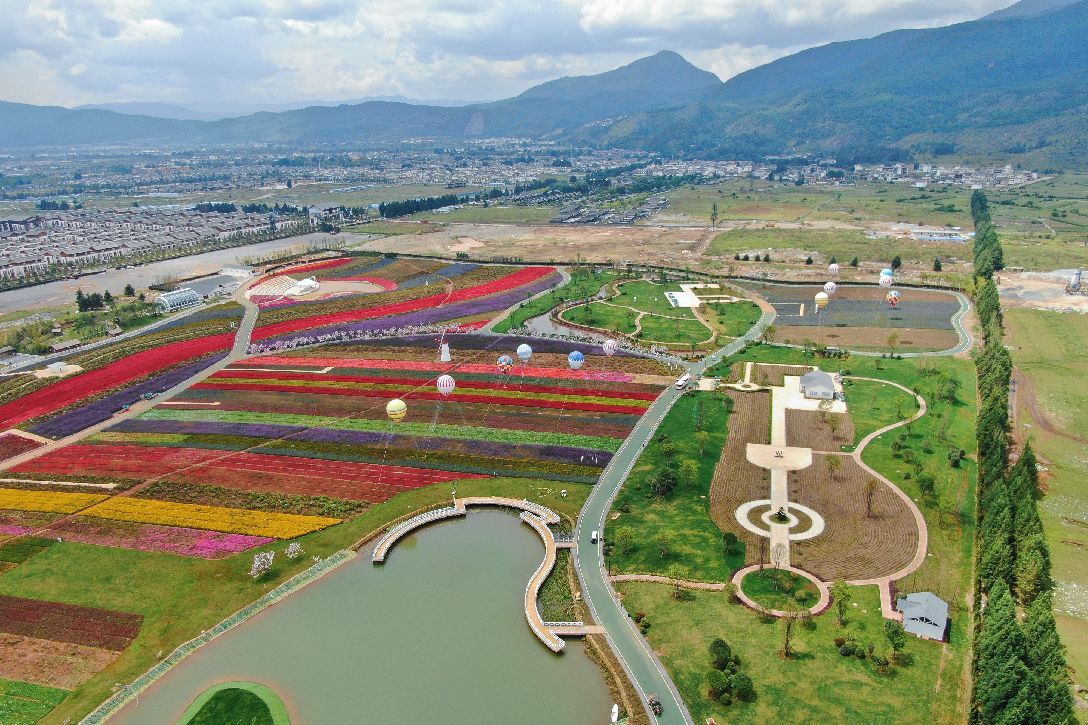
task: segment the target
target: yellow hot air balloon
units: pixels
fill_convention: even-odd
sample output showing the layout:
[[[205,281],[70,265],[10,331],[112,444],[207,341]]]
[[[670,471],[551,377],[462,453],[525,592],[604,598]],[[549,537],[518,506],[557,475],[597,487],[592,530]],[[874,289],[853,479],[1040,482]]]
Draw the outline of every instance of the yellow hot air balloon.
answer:
[[[827,306],[829,301],[829,295],[824,292],[819,292],[815,297],[815,304],[818,310],[821,310]]]
[[[397,422],[403,419],[407,413],[407,405],[402,399],[393,399],[388,402],[386,408],[387,415],[392,421]]]

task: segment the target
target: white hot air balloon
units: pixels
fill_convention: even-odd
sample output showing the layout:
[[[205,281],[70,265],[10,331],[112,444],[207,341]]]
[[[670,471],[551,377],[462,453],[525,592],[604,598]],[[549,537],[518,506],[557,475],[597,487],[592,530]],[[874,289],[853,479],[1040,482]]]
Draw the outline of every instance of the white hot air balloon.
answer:
[[[829,295],[833,295],[836,291],[837,287],[836,283],[829,281],[823,287],[824,292]]]
[[[615,355],[618,349],[618,345],[617,341],[613,339],[609,339],[604,342],[602,347],[605,354],[610,357]]]
[[[822,310],[828,305],[829,301],[829,297],[827,293],[821,292],[816,294],[815,299],[815,304],[818,311]]]
[[[402,399],[392,399],[387,403],[386,410],[388,416],[392,421],[397,422],[401,421],[406,416],[407,410],[407,405]]]
[[[835,275],[839,274],[840,268],[837,263],[831,263],[828,268],[829,273]]]
[[[454,378],[448,374],[444,374],[437,379],[436,385],[438,392],[444,396],[449,396],[454,390],[456,386]]]
[[[890,277],[894,276],[894,270],[890,268],[883,268],[880,273],[881,276],[886,276]]]
[[[879,285],[884,288],[890,287],[893,283],[893,277],[889,275],[881,275],[879,281]]]
[[[522,363],[527,364],[531,358],[533,352],[530,345],[523,343],[517,347],[516,352],[517,357]]]

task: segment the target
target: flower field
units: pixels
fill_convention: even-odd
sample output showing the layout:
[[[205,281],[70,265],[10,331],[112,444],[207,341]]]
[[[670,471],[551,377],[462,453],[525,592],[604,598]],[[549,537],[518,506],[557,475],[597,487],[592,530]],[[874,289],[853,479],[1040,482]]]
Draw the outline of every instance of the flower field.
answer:
[[[99,494],[77,493],[0,488],[0,510],[7,509],[22,511],[35,511],[67,514],[79,511],[107,498],[107,496]]]
[[[120,652],[137,636],[143,619],[141,615],[46,601],[0,595],[0,632],[59,642],[64,642]]]
[[[41,446],[41,442],[32,438],[22,435],[15,431],[0,434],[0,462],[35,449]]]
[[[57,438],[66,436],[107,419],[121,406],[133,404],[143,393],[161,391],[191,376],[224,356],[232,344],[240,308],[233,304],[221,305],[153,332],[70,357],[66,362],[83,367],[84,372],[58,379],[17,376],[7,379],[0,387],[0,430],[22,425],[38,435]]]
[[[113,520],[197,528],[232,533],[286,539],[297,537],[339,523],[340,519],[277,513],[192,504],[186,504],[116,496],[83,511],[84,515]]]
[[[560,277],[553,267],[523,267],[480,266],[460,269],[461,274],[441,280],[443,291],[435,293],[433,285],[412,286],[410,282],[400,283],[397,291],[360,297],[354,296],[313,303],[294,305],[263,311],[253,336],[254,341],[269,341],[288,338],[291,334],[305,331],[309,335],[319,335],[334,332],[363,332],[441,323],[500,312],[558,283]]]

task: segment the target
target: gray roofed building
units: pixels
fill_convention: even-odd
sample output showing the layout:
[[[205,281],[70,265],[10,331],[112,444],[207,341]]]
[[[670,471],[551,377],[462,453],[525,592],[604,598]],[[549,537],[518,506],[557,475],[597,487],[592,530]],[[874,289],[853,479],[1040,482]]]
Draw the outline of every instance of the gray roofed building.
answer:
[[[947,628],[949,607],[947,603],[931,592],[918,592],[897,599],[896,607],[903,615],[903,623],[905,631],[924,639],[944,641]]]
[[[835,391],[834,380],[830,374],[819,369],[815,369],[801,376],[800,381],[800,390],[805,397],[811,399],[825,399],[830,400],[835,398]]]

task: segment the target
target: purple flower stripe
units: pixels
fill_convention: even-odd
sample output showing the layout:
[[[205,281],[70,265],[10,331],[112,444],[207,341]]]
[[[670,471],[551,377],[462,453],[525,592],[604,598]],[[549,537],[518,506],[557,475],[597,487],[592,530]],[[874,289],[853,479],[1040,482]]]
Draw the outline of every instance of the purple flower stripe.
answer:
[[[418,287],[428,283],[433,284],[441,284],[450,278],[462,275],[477,268],[480,265],[471,263],[455,263],[441,269],[433,273],[419,275],[399,284],[398,289],[408,289]]]
[[[173,527],[150,524],[136,524],[125,522],[104,521],[88,517],[77,517],[50,527],[49,534],[73,542],[154,552],[162,552],[209,559],[221,558],[269,543],[274,540],[267,537],[225,533],[180,527]]]
[[[56,416],[33,427],[31,431],[39,435],[57,439],[73,434],[108,419],[121,407],[137,402],[142,394],[162,392],[182,382],[224,358],[228,354],[224,352],[213,356],[205,357],[116,392],[105,397]]]
[[[396,446],[400,440],[400,447],[411,447],[423,450],[444,450],[466,443],[475,454],[506,458],[527,458],[565,463],[604,466],[611,458],[611,453],[594,449],[558,445],[512,444],[475,439],[468,441],[431,437],[395,435],[391,441],[389,435],[379,432],[355,431],[270,424],[259,424],[130,419],[114,427],[113,431],[135,433],[159,433],[205,435],[228,435],[264,438],[272,440],[285,437],[300,441],[362,445],[389,442]],[[481,434],[486,436],[486,430],[481,428]],[[250,452],[260,453],[259,449]]]
[[[16,525],[0,524],[0,535],[20,536],[28,533],[32,530],[28,527],[20,526]]]
[[[451,340],[451,347],[455,350],[496,350],[496,355],[503,351],[513,355],[513,350],[522,343],[528,343],[536,353],[568,354],[576,349],[587,354],[604,354],[599,346],[580,342],[510,335],[498,338],[494,335],[483,335],[472,333],[464,333]],[[428,335],[408,335],[392,338],[384,338],[368,340],[335,342],[329,344],[358,346],[363,345],[434,348],[436,344],[436,334]],[[633,353],[621,349],[617,352],[617,356],[631,357]],[[629,381],[630,374],[626,375],[620,382]],[[395,326],[386,324],[382,328]]]

